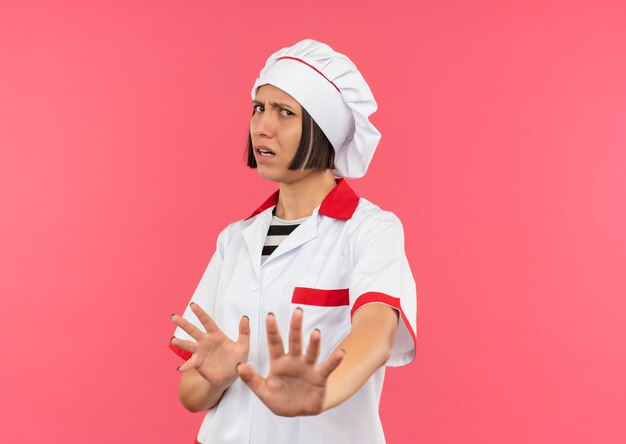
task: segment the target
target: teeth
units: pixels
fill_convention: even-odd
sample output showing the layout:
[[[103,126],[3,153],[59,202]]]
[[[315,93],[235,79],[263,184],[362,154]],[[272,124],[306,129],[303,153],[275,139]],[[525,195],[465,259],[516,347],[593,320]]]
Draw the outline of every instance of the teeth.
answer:
[[[259,149],[260,154],[264,155],[265,156],[271,156],[275,155],[269,150],[265,149]]]

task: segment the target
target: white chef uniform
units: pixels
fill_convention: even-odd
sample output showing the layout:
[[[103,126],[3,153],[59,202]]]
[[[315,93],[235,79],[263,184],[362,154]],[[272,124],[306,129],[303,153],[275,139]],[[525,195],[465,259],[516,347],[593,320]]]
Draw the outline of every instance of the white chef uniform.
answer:
[[[400,366],[412,362],[415,356],[416,308],[416,286],[405,254],[403,226],[395,215],[356,195],[342,177],[313,213],[284,240],[262,265],[261,252],[278,196],[278,190],[246,219],[229,224],[218,236],[216,249],[191,300],[200,305],[232,341],[237,339],[239,321],[244,314],[250,318],[251,338],[248,362],[264,377],[268,375],[269,365],[265,320],[269,312],[275,313],[282,337],[288,336],[290,318],[294,309],[301,306],[304,310],[303,331],[305,350],[311,330],[318,328],[322,335],[320,361],[324,361],[349,332],[353,314],[366,303],[382,303],[397,309],[400,313],[396,338],[387,366]],[[207,412],[197,438],[198,443],[304,444],[333,443],[376,444],[385,442],[378,409],[385,369],[384,365],[372,375],[358,392],[338,406],[315,416],[283,417],[273,414],[239,378],[226,391],[218,404]],[[188,304],[183,316],[204,331]],[[176,338],[194,340],[179,327],[175,331]],[[190,353],[170,345],[173,350],[186,360]]]

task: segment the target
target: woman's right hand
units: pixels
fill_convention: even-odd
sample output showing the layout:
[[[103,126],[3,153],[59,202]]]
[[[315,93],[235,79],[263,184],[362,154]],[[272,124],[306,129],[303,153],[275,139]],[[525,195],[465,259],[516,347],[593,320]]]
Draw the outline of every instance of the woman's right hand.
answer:
[[[239,336],[236,342],[227,337],[206,312],[197,303],[191,303],[192,310],[207,332],[202,331],[184,318],[175,314],[171,316],[172,321],[190,335],[195,341],[184,340],[176,338],[171,339],[172,345],[192,353],[191,357],[176,370],[183,372],[195,368],[213,387],[229,387],[237,378],[236,363],[247,361],[249,350],[249,341],[250,331],[249,320],[247,316],[242,317],[239,324]]]

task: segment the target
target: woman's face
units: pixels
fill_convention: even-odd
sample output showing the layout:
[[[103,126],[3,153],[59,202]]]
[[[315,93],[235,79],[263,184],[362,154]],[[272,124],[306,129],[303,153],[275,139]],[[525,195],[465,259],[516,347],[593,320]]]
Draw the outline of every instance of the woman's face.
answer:
[[[307,173],[303,170],[295,171],[286,169],[295,155],[301,139],[302,131],[302,107],[295,99],[284,91],[270,84],[265,84],[258,88],[255,99],[253,102],[254,112],[250,122],[250,132],[258,174],[265,179],[280,182],[293,182]]]

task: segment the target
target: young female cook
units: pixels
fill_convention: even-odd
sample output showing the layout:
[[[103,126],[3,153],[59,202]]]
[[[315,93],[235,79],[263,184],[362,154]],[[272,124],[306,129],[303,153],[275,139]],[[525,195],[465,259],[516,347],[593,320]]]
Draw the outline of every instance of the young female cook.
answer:
[[[385,443],[378,412],[385,367],[412,363],[415,353],[416,287],[404,250],[403,227],[397,216],[356,195],[344,178],[363,177],[381,136],[367,118],[378,108],[371,91],[354,63],[322,42],[306,39],[271,55],[252,88],[253,110],[249,131],[248,166],[255,167],[262,178],[279,183],[279,189],[246,218],[230,224],[218,235],[216,249],[183,316],[171,315],[177,327],[169,346],[186,361],[178,369],[182,374],[179,387],[180,402],[191,412],[208,410],[195,443],[359,443]]]

